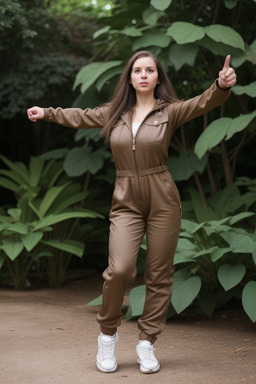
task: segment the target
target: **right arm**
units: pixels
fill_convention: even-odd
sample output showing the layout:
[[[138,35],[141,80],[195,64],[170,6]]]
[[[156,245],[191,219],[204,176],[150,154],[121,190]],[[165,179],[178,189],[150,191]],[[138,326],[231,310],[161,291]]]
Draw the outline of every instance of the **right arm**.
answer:
[[[89,108],[83,110],[79,108],[69,108],[63,109],[59,107],[55,109],[51,107],[48,108],[33,107],[27,110],[28,117],[31,121],[35,122],[39,119],[43,119],[47,121],[54,122],[61,125],[77,129],[82,128],[90,128],[103,127],[106,120],[106,115],[108,106],[103,106],[101,107],[97,107],[93,109]]]

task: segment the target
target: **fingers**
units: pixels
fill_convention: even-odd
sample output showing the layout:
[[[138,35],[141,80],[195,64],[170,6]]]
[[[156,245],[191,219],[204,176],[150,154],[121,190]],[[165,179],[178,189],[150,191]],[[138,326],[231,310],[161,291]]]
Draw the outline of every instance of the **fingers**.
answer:
[[[44,112],[42,108],[38,107],[33,107],[29,109],[28,108],[27,113],[28,117],[30,121],[35,122],[39,119],[42,119],[44,116]]]
[[[228,55],[225,60],[223,68],[224,71],[224,69],[228,70],[229,68],[230,61],[231,57],[232,56]]]
[[[224,65],[222,69],[219,73],[219,81],[220,87],[227,88],[231,87],[232,86],[236,83],[236,79],[237,77],[233,68],[231,67],[230,66],[230,61],[231,57],[232,56],[228,55],[225,60]]]

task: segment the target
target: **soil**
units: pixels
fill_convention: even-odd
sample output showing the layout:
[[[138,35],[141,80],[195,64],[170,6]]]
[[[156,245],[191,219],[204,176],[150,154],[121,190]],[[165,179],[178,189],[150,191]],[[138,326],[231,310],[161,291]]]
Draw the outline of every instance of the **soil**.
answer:
[[[122,325],[119,329],[119,340],[116,352],[118,363],[118,369],[116,373],[105,374],[98,371],[95,362],[99,329],[95,319],[99,307],[88,307],[84,305],[101,294],[102,278],[96,274],[83,279],[70,282],[60,289],[41,288],[17,292],[10,289],[0,289],[0,384],[73,384],[116,383],[133,384],[148,383],[161,384],[165,383],[182,384],[256,384],[256,378],[256,327],[241,309],[216,312],[212,319],[193,315],[184,315],[168,321],[164,330],[155,344],[155,353],[161,364],[161,371],[152,375],[144,375],[140,373],[135,353],[138,332],[136,322],[123,320]],[[127,305],[128,294],[124,300]]]

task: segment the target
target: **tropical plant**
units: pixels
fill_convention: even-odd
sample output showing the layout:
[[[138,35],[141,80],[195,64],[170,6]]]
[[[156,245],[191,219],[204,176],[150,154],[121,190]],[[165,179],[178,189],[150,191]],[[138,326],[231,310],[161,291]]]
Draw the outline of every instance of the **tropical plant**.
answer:
[[[174,260],[176,271],[173,278],[173,291],[171,305],[168,313],[168,317],[179,314],[193,304],[193,310],[197,312],[211,317],[214,311],[234,298],[242,301],[243,308],[252,321],[256,323],[256,234],[247,231],[241,227],[237,227],[238,222],[254,216],[251,212],[245,212],[219,220],[213,220],[198,224],[193,221],[183,219],[180,237]],[[145,297],[145,286],[140,286],[133,289],[130,293],[127,320],[142,314]],[[146,250],[146,238],[141,246]]]
[[[256,95],[256,82],[249,79],[247,73],[255,74],[256,52],[256,41],[252,32],[248,34],[244,27],[244,19],[246,12],[251,20],[255,20],[255,12],[250,13],[255,7],[255,2],[251,1],[246,2],[238,1],[210,2],[190,1],[177,2],[169,0],[129,2],[129,12],[124,1],[121,7],[117,5],[112,12],[115,22],[111,23],[109,19],[104,21],[109,24],[94,33],[95,41],[103,43],[94,58],[94,62],[88,64],[79,71],[74,84],[74,88],[81,86],[81,94],[91,92],[92,86],[100,92],[106,88],[112,91],[112,83],[120,74],[124,65],[132,52],[142,49],[149,49],[158,55],[166,70],[172,79],[181,97],[187,98],[203,91],[216,77],[216,68],[220,68],[225,57],[229,52],[232,57],[232,65],[237,69],[239,85],[232,87],[232,102],[228,102],[225,107],[230,117],[224,117],[224,106],[194,122],[190,122],[186,131],[183,126],[172,139],[171,146],[179,156],[170,156],[169,167],[177,181],[189,180],[192,176],[207,210],[207,193],[214,197],[221,188],[232,183],[237,175],[237,169],[243,148],[249,147],[256,134],[255,123],[256,112],[252,100]],[[102,56],[102,51],[106,57],[108,51],[107,62]],[[203,188],[206,183],[208,189]],[[136,13],[131,12],[136,8]]]
[[[2,244],[1,248],[5,255],[5,259],[11,273],[15,287],[24,287],[24,280],[28,273],[33,262],[40,256],[41,263],[48,278],[50,286],[59,286],[63,284],[66,271],[73,254],[82,257],[84,245],[81,241],[84,234],[79,228],[79,218],[104,218],[100,214],[81,207],[88,193],[86,190],[82,191],[80,184],[71,182],[64,173],[63,162],[54,160],[47,162],[41,158],[32,157],[28,168],[21,162],[15,163],[2,156],[0,157],[10,169],[0,169],[0,174],[4,175],[0,180],[0,185],[14,192],[17,199],[17,209],[8,210],[9,217],[1,216],[2,228]],[[33,238],[27,247],[24,242],[27,239]],[[70,224],[70,219],[74,219]],[[79,202],[80,206],[76,206]]]

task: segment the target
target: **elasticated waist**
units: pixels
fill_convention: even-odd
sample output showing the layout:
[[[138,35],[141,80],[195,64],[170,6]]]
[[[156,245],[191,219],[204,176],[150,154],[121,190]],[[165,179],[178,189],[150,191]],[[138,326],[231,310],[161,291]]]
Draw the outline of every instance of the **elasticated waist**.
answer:
[[[167,165],[163,165],[152,168],[144,169],[142,169],[137,171],[135,170],[116,170],[116,177],[131,177],[144,176],[160,173],[166,172],[167,170]]]

